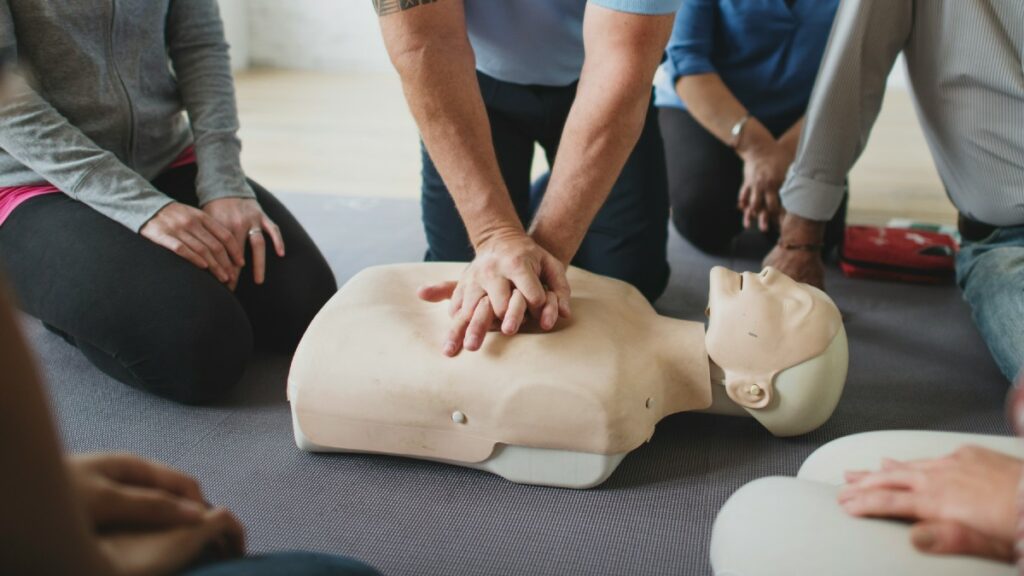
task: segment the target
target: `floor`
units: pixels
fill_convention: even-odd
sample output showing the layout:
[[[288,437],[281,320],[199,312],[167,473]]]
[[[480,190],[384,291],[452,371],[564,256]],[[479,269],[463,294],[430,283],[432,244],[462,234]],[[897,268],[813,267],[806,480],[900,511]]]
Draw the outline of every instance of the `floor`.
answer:
[[[969,311],[954,286],[926,287],[846,279],[830,268],[828,281],[850,336],[851,366],[844,397],[833,418],[821,429],[799,438],[774,439],[752,420],[683,413],[664,420],[651,442],[630,455],[608,483],[588,492],[515,485],[481,472],[427,462],[365,455],[310,455],[295,449],[284,392],[289,359],[264,357],[256,361],[230,402],[203,408],[183,408],[113,382],[91,367],[78,352],[31,320],[25,324],[45,372],[66,445],[73,451],[131,451],[165,461],[203,479],[210,501],[233,508],[249,528],[249,542],[256,553],[299,548],[355,555],[390,575],[477,574],[637,574],[684,576],[708,573],[708,541],[715,512],[735,489],[753,478],[794,474],[808,453],[829,440],[856,432],[896,427],[1008,434],[1002,406],[1007,387],[970,321]],[[341,283],[367,265],[417,260],[424,250],[417,196],[419,163],[416,133],[394,77],[373,75],[347,76],[264,71],[244,74],[238,82],[247,172],[277,191],[323,249]],[[953,213],[942,193],[905,94],[894,92],[887,102],[872,145],[853,176],[852,221],[881,222],[896,216],[950,223]],[[664,315],[700,320],[706,301],[708,268],[717,263],[740,269],[757,268],[760,260],[713,259],[698,253],[672,234],[669,250],[674,275],[658,307]],[[936,309],[944,311],[942,330],[913,330],[934,319]]]
[[[271,70],[257,70],[240,73],[237,84],[244,146],[243,158],[247,173],[274,190],[362,197],[417,197],[419,189],[420,158],[416,127],[408,111],[397,76],[385,73],[340,74]],[[910,98],[906,90],[894,89],[889,92],[869,146],[851,176],[851,222],[882,224],[895,217],[947,224],[955,222],[955,212],[944,193],[916,119]],[[545,169],[538,154],[537,172]]]
[[[970,312],[955,286],[920,286],[848,279],[829,266],[827,284],[843,314],[850,345],[850,370],[842,399],[834,415],[821,429],[797,438],[772,438],[755,420],[686,413],[664,419],[651,441],[628,456],[606,484],[586,492],[518,485],[480,471],[415,460],[352,454],[308,455],[295,447],[285,389],[290,359],[262,356],[253,362],[230,401],[202,408],[179,406],[112,381],[93,368],[79,352],[31,319],[25,325],[48,381],[66,445],[71,451],[130,451],[163,461],[201,479],[208,501],[234,510],[247,527],[252,552],[304,549],[348,554],[367,561],[389,576],[622,576],[699,576],[710,574],[708,549],[713,519],[727,498],[747,481],[771,475],[794,475],[807,455],[825,442],[857,432],[897,428],[1009,434],[1003,406],[1007,388],[970,319]],[[418,202],[411,198],[351,198],[327,195],[283,193],[279,195],[323,250],[340,283],[368,265],[419,260],[425,246]],[[717,263],[738,270],[758,269],[760,258],[711,258],[696,251],[673,233],[668,246],[673,278],[657,306],[665,316],[702,321],[708,294],[708,270]],[[934,325],[941,315],[941,329],[919,329]]]

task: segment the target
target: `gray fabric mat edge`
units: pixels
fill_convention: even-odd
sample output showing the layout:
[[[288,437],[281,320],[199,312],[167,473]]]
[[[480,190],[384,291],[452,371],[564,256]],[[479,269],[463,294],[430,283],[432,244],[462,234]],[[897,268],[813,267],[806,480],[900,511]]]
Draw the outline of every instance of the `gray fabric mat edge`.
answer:
[[[671,416],[660,425],[651,443],[632,453],[604,486],[584,492],[515,485],[485,473],[413,460],[362,455],[309,455],[295,448],[284,392],[287,358],[255,359],[234,399],[222,406],[189,409],[137,392],[103,377],[76,351],[29,319],[25,324],[48,381],[56,413],[68,448],[75,451],[126,450],[163,460],[200,477],[211,501],[233,508],[248,527],[253,551],[305,549],[342,553],[365,560],[387,574],[552,574],[709,574],[707,555],[710,529],[717,510],[733,491],[751,479],[771,475],[792,475],[812,449],[836,437],[867,430],[905,428],[1008,434],[1002,408],[1007,385],[995,368],[955,287],[922,287],[849,280],[830,269],[828,288],[844,313],[851,346],[851,366],[846,392],[834,417],[821,430],[797,439],[774,439],[752,420],[693,414]],[[366,200],[307,195],[281,195],[324,250],[341,283],[364,266],[421,259],[424,244],[417,202],[406,200]],[[673,233],[670,250],[673,269],[672,284],[657,306],[663,313],[690,319],[701,319],[707,292],[707,271],[716,263],[739,269],[759,269],[757,260],[708,258],[695,252]]]

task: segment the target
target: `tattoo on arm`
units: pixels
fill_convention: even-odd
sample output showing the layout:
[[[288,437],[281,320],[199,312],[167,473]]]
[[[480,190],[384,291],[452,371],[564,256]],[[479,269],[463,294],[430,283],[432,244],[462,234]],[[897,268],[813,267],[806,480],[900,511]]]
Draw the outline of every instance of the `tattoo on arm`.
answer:
[[[439,0],[373,0],[374,8],[379,16],[384,16],[398,12],[437,2]]]

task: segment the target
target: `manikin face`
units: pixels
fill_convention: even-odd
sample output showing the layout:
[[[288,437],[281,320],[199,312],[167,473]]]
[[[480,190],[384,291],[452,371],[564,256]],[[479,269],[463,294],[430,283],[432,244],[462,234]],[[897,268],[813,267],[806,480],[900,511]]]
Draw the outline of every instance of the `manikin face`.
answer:
[[[824,352],[841,327],[841,316],[834,304],[822,291],[805,284],[798,283],[771,267],[758,274],[747,272],[741,274],[717,266],[710,273],[709,324],[706,336],[708,355],[725,372],[725,385],[731,400],[749,408],[763,408],[770,402],[773,391],[772,382],[777,373],[818,356]]]

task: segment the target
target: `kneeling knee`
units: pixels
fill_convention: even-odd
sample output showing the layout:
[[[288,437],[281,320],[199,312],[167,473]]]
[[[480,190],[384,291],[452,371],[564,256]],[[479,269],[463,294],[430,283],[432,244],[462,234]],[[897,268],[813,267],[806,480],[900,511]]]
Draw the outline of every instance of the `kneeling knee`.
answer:
[[[673,213],[672,221],[673,226],[680,235],[684,239],[700,251],[709,254],[718,254],[724,252],[728,247],[733,238],[733,235],[711,227],[706,223],[698,223],[677,211]]]
[[[253,334],[244,313],[218,314],[213,317],[192,317],[170,323],[165,328],[166,340],[151,343],[155,348],[148,361],[141,368],[145,374],[139,374],[143,387],[165,398],[188,405],[201,405],[223,400],[242,378],[253,349]]]
[[[273,323],[273,330],[260,325],[257,341],[257,348],[262,351],[287,354],[293,354],[308,327],[318,313],[338,290],[335,276],[324,261],[312,263],[305,267],[300,281],[295,281],[281,291],[282,297],[281,309]]]

